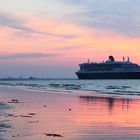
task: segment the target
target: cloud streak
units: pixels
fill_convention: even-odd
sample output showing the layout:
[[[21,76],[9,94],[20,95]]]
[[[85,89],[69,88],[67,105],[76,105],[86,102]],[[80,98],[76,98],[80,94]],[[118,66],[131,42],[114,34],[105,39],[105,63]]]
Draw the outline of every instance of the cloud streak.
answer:
[[[73,38],[77,36],[73,35],[70,35],[60,34],[48,32],[45,32],[39,31],[30,27],[27,27],[26,22],[25,20],[18,18],[14,17],[14,16],[3,13],[0,13],[0,26],[5,27],[6,27],[10,28],[15,29],[22,32],[26,32],[27,35],[27,33],[30,34],[36,34],[48,36],[53,36],[63,38]]]
[[[58,54],[51,54],[47,53],[49,54],[41,53],[18,53],[16,54],[6,54],[0,55],[0,59],[2,60],[13,59],[28,59],[37,58],[50,57],[56,56]]]

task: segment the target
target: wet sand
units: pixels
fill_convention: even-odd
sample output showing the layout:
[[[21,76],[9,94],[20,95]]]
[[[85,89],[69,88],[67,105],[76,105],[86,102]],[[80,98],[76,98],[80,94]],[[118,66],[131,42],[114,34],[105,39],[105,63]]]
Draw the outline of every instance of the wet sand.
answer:
[[[110,97],[106,97],[98,96],[98,93],[96,93],[92,96],[80,94],[74,95],[70,94],[66,94],[52,93],[51,91],[44,93],[37,91],[25,90],[13,88],[7,88],[1,87],[0,90],[0,140],[44,140],[49,139],[80,140],[136,140],[140,139],[140,118],[139,120],[140,112],[140,100],[132,99],[126,99]]]

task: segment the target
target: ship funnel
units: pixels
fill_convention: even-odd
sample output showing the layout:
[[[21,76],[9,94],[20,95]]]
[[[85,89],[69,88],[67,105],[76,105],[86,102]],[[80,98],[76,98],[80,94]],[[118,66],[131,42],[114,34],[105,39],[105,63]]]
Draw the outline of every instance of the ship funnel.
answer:
[[[113,56],[109,56],[109,61],[114,62],[115,60]]]
[[[130,59],[128,55],[127,60],[129,63],[130,61]]]

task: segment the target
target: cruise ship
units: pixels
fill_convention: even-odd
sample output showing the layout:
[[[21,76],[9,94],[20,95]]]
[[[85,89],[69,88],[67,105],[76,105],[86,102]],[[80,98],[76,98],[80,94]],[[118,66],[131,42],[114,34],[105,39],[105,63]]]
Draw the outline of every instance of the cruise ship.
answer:
[[[109,56],[109,59],[107,61],[99,63],[93,62],[89,62],[89,59],[87,63],[80,64],[80,70],[76,72],[76,76],[77,75],[79,79],[140,79],[140,66],[138,64],[132,63],[128,57],[126,61],[124,57],[123,56],[123,61],[115,61],[114,57],[113,56]]]

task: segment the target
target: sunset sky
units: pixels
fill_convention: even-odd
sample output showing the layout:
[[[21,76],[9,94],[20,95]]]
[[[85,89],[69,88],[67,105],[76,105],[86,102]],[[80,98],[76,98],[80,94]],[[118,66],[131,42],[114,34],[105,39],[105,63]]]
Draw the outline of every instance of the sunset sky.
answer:
[[[68,0],[1,0],[0,3],[0,77],[5,77],[9,76],[18,77],[22,75],[26,77],[30,75],[40,77],[76,77],[74,72],[79,69],[77,64],[88,61],[88,59],[99,62],[107,59],[108,55],[114,55],[117,60],[121,60],[123,56],[129,56],[133,62],[140,64],[140,0]]]

